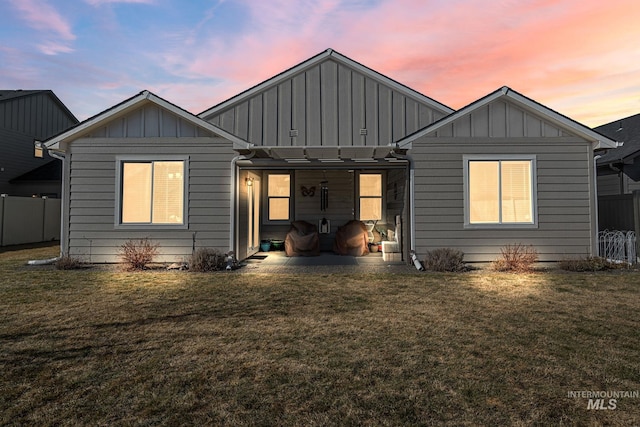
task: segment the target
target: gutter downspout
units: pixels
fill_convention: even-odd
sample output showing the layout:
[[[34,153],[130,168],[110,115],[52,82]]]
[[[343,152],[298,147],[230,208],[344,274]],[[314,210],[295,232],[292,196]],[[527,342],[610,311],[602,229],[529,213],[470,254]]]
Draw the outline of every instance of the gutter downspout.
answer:
[[[417,257],[415,249],[415,211],[414,207],[415,201],[415,192],[414,188],[415,176],[415,168],[413,159],[408,155],[401,155],[392,150],[390,153],[393,157],[407,161],[409,165],[409,201],[410,207],[409,211],[410,245],[410,249],[409,254],[412,262],[418,271],[423,271],[424,268]]]
[[[63,257],[66,249],[68,250],[66,236],[63,236],[63,232],[65,228],[64,220],[65,202],[65,194],[64,189],[62,189],[61,206],[60,231],[60,253],[58,257],[41,260],[30,260],[26,263],[29,265],[48,265],[56,262]],[[64,155],[51,150],[47,150],[50,156],[61,161],[62,163],[62,185],[64,185],[66,164]]]
[[[593,160],[594,182],[594,188],[595,210],[595,248],[596,246],[595,256],[600,256],[599,233],[599,212],[598,214],[599,208],[598,192],[597,175],[597,160],[603,156],[599,155],[595,155]]]
[[[66,208],[66,204],[65,202],[66,198],[64,188],[62,192],[61,205],[61,221],[60,230],[61,234],[60,251],[60,257],[64,256],[64,254],[68,252],[68,243],[67,236],[63,236],[63,232],[65,229],[64,219],[65,217],[64,213]],[[66,171],[66,157],[64,154],[60,154],[53,151],[48,150],[50,156],[54,157],[62,162],[62,183],[64,186]]]

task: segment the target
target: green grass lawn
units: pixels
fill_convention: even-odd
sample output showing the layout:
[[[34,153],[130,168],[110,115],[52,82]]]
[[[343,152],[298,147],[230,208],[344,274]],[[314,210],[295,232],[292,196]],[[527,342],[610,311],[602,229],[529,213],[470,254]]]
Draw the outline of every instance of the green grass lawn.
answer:
[[[588,398],[567,397],[571,391],[639,391],[640,383],[640,273],[618,271],[598,274],[549,272],[520,275],[477,272],[454,274],[365,275],[281,275],[218,273],[99,271],[95,269],[59,271],[46,267],[25,267],[26,260],[56,256],[57,247],[0,253],[0,425],[14,425],[562,425],[640,425],[640,398],[617,398],[613,410],[588,409]]]

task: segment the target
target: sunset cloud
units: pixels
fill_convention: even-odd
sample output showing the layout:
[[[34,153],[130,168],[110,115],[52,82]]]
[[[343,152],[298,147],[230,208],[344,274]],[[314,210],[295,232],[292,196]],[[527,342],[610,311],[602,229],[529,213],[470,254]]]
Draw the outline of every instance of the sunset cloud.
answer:
[[[64,52],[69,52],[73,50],[70,45],[70,42],[76,39],[71,26],[63,16],[52,6],[44,0],[9,0],[11,5],[17,10],[22,18],[28,26],[42,34],[53,38],[46,43],[41,43],[37,44],[41,51],[48,55],[53,55]]]
[[[133,4],[154,4],[157,0],[83,0],[88,4],[95,6],[99,6],[105,4],[114,4],[118,3]]]
[[[149,89],[196,114],[331,47],[351,58],[453,108],[459,108],[505,85],[577,120],[592,126],[640,111],[640,25],[640,1],[627,0],[505,0],[491,2],[472,0],[275,0],[267,2],[250,0],[187,2],[147,0],[86,0],[73,8],[61,0],[12,0],[14,13],[40,36],[6,39],[5,45],[29,43],[47,58],[64,53],[73,66],[66,70],[62,67],[34,74],[33,86],[70,81],[67,74],[80,65],[100,71],[64,84],[73,99],[82,98],[83,109],[89,92],[97,99],[112,100],[111,105],[143,89]],[[33,54],[22,62],[50,64]],[[95,6],[119,5],[97,15]],[[110,103],[97,105],[88,115],[109,107]],[[155,4],[142,12],[134,4]],[[0,51],[0,61],[9,55]]]

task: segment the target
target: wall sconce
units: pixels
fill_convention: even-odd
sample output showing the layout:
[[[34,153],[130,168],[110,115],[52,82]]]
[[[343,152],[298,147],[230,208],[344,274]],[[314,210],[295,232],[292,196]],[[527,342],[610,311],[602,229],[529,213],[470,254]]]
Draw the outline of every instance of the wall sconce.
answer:
[[[253,178],[245,178],[245,182],[248,187],[252,187],[253,185],[253,180],[254,182]]]

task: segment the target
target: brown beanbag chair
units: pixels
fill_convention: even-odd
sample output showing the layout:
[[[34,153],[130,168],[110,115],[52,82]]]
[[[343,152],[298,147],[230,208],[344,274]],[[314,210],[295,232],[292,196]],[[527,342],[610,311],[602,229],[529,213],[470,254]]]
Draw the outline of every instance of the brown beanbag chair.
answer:
[[[369,253],[368,246],[368,236],[367,229],[364,223],[353,219],[338,229],[336,233],[336,237],[334,241],[333,250],[340,255],[361,256],[367,255]]]
[[[304,221],[295,221],[291,223],[291,227],[285,238],[285,251],[287,256],[318,256],[320,252],[320,243],[317,228],[315,225]]]

